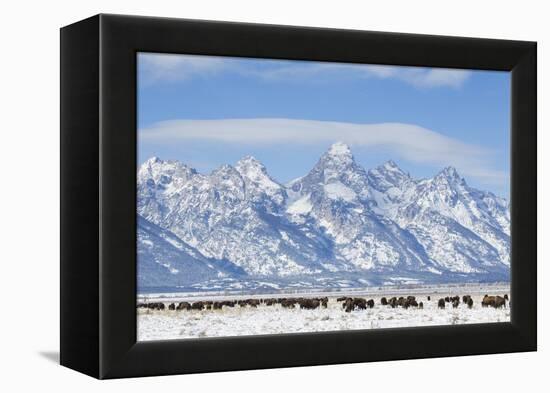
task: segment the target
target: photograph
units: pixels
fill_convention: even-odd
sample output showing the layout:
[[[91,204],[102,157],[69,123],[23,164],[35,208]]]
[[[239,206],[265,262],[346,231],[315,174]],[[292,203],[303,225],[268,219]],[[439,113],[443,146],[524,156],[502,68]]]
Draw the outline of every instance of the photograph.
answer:
[[[452,6],[439,0],[372,2],[343,0],[335,2],[223,0],[180,1],[114,0],[40,2],[34,0],[3,3],[2,132],[2,280],[3,306],[0,392],[41,392],[49,387],[61,393],[159,392],[242,393],[352,393],[370,391],[419,393],[519,393],[528,387],[549,385],[550,345],[541,345],[550,334],[544,282],[550,282],[550,241],[550,175],[550,138],[544,127],[550,84],[542,65],[550,63],[550,26],[543,2],[530,0],[505,4],[465,0]]]
[[[511,74],[507,71],[480,70],[137,52],[136,270],[136,321],[138,341],[224,337],[509,322],[513,300],[510,293],[510,92]]]

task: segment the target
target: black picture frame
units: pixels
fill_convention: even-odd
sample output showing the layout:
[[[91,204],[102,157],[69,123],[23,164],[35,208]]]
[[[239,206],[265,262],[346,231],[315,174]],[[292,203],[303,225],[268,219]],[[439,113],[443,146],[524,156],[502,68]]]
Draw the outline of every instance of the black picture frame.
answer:
[[[61,33],[61,364],[97,378],[110,378],[313,365],[528,351],[537,349],[536,139],[536,42],[529,42],[250,24],[128,16],[102,14],[62,28]],[[510,323],[406,328],[142,342],[136,342],[136,57],[137,51],[343,62],[511,71],[511,291],[514,303]]]

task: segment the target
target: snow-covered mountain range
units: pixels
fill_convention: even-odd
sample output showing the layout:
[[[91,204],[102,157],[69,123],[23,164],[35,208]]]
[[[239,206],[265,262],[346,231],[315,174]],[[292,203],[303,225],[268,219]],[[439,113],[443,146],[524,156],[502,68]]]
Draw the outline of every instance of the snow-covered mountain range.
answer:
[[[454,168],[448,166],[431,179],[414,179],[391,161],[368,171],[357,164],[348,145],[338,142],[333,144],[306,175],[283,185],[273,179],[263,164],[251,156],[244,157],[233,166],[225,164],[208,174],[202,174],[178,161],[164,161],[154,157],[142,164],[138,173],[138,287],[142,290],[154,287],[177,287],[198,290],[260,289],[298,287],[362,287],[371,285],[484,281],[509,281],[510,253],[510,215],[508,202],[492,194],[470,187]]]

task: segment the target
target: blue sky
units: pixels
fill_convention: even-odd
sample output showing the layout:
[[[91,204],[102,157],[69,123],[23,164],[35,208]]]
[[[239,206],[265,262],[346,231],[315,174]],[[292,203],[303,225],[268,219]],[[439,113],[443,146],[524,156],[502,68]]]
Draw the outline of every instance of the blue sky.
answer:
[[[273,177],[283,183],[307,173],[333,141],[343,141],[350,145],[357,161],[368,169],[391,159],[415,177],[430,177],[446,166],[455,166],[471,185],[505,197],[509,195],[510,77],[508,72],[461,70],[238,58],[139,53],[138,58],[138,159],[140,163],[152,156],[179,160],[205,173],[222,164],[232,164],[245,155],[253,155],[264,163]]]

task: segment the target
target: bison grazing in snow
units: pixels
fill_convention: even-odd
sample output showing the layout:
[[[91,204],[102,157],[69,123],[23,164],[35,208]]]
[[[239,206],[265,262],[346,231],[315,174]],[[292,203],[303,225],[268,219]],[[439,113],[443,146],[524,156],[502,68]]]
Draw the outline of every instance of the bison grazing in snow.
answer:
[[[470,309],[472,308],[474,303],[472,298],[470,297],[467,304]]]
[[[490,306],[496,308],[506,307],[506,301],[504,297],[498,296],[491,296],[485,295],[481,303],[483,307],[488,307]]]
[[[352,298],[348,298],[344,301],[343,306],[344,310],[345,308],[345,312],[349,312],[348,313],[352,311],[354,307],[353,306],[353,300]]]
[[[283,308],[291,308],[291,309],[295,308],[295,304],[294,300],[288,299],[282,299],[280,303]]]
[[[205,306],[204,302],[200,301],[192,303],[191,308],[193,310],[202,310]]]
[[[362,298],[354,298],[348,297],[345,301],[342,306],[345,310],[345,312],[350,312],[356,309],[361,310],[363,310],[367,308],[368,303],[370,308],[370,303],[366,299]],[[371,298],[372,304],[374,307],[374,302]]]
[[[319,307],[321,302],[317,299],[300,299],[299,304],[301,309],[306,309],[311,310],[315,309]]]
[[[431,301],[431,297],[429,296],[427,296],[427,300],[430,301]]]
[[[482,307],[486,307],[493,306],[494,308],[495,302],[495,296],[493,296],[485,295],[481,303]]]
[[[158,302],[160,303],[149,303],[147,306],[148,309],[159,310],[163,310],[165,309],[165,305],[166,304]]]
[[[366,299],[362,298],[354,298],[353,301],[353,307],[357,309],[366,309],[367,307],[367,303]]]
[[[387,298],[386,297],[382,297],[381,300],[381,305],[385,305],[384,306],[388,304]]]
[[[502,297],[507,301],[509,301],[509,299],[508,294],[506,294]]]
[[[454,299],[452,303],[452,307],[455,308],[457,308],[458,307],[460,302],[458,301],[460,300]]]
[[[171,303],[168,307],[169,310],[174,310],[176,309],[176,305],[173,303]]]
[[[256,308],[260,305],[260,301],[257,299],[248,299],[247,301],[248,305],[254,308]]]
[[[506,307],[506,302],[505,298],[504,298],[500,296],[496,296],[495,299],[494,307],[497,308]]]
[[[438,306],[440,309],[444,309],[445,307],[445,303],[446,303],[445,299],[441,298],[438,302]]]
[[[421,302],[423,301],[419,302],[418,307],[419,309],[423,309],[423,302]]]
[[[369,299],[367,302],[367,306],[370,308],[374,308],[375,303],[373,299]]]
[[[323,308],[327,308],[328,306],[328,297],[324,297],[324,298],[319,299],[321,303],[321,305]]]

